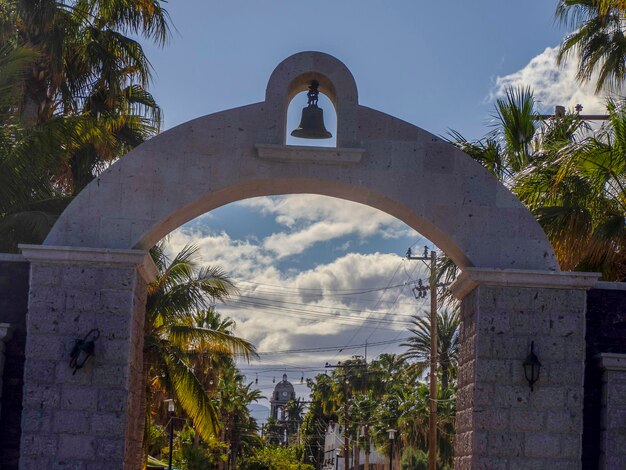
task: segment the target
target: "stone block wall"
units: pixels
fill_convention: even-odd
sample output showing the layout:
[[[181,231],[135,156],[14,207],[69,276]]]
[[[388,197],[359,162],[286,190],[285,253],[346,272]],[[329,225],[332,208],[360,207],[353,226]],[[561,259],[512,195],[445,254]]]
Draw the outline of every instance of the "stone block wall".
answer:
[[[139,274],[137,265],[127,261],[112,262],[107,254],[97,253],[91,259],[56,262],[56,255],[44,252],[31,254],[31,287],[28,316],[20,466],[22,470],[49,468],[93,469],[115,468],[133,470],[141,468],[141,442],[144,421],[142,396],[144,385],[142,377],[143,326],[146,296],[146,283]],[[74,374],[69,366],[70,352],[76,339],[84,337],[92,328],[97,328],[101,334],[95,345],[95,355],[85,366]]]
[[[4,369],[0,377],[0,397],[2,405],[0,412],[0,467],[4,470],[17,470],[20,447],[23,375],[24,361],[24,352],[26,337],[26,317],[29,282],[29,264],[22,256],[1,254],[0,259],[0,323],[5,323],[11,325],[11,339],[4,345]]]
[[[467,295],[462,302],[460,341],[461,346],[457,402],[455,469],[533,469],[568,470],[580,468],[584,361],[585,291],[571,289],[495,286],[480,285]],[[541,375],[532,392],[525,378],[522,364],[529,352],[531,340],[535,342],[535,352],[542,364]]]

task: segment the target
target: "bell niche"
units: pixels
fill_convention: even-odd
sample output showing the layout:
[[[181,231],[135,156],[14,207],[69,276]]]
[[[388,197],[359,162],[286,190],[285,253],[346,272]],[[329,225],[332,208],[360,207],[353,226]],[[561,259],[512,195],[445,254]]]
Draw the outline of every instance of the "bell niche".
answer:
[[[287,115],[286,141],[287,145],[336,147],[337,116],[335,109],[330,99],[318,90],[319,84],[316,80],[311,80],[308,87],[308,91],[298,93],[289,103]]]

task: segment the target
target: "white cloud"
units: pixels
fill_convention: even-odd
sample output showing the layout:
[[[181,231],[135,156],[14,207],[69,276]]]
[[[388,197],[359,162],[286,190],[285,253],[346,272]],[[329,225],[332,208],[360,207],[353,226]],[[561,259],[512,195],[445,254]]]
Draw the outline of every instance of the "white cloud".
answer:
[[[189,230],[184,227],[171,233],[168,239],[168,254],[171,256],[179,252],[185,245],[192,244],[198,247],[198,261],[205,265],[218,265],[228,272],[229,276],[246,278],[258,276],[274,276],[270,273],[274,269],[272,265],[273,257],[268,255],[261,247],[248,240],[233,240],[227,233],[211,234],[204,234],[197,230]]]
[[[324,196],[312,195],[293,195],[281,197],[264,197],[247,200],[239,203],[248,207],[257,208],[264,214],[274,216],[276,223],[289,229],[265,238],[264,247],[281,258],[302,253],[317,243],[351,235],[355,235],[362,239],[381,234],[385,238],[398,238],[402,236],[413,236],[415,232],[399,220],[385,213],[362,204]]]
[[[278,259],[301,253],[315,244],[318,243],[331,240],[352,234],[356,229],[354,225],[345,222],[321,221],[310,225],[305,228],[290,233],[282,232],[273,234],[265,239],[263,247],[277,254]]]
[[[536,56],[524,67],[516,72],[503,76],[498,76],[495,80],[495,84],[489,96],[490,101],[503,95],[506,88],[513,86],[530,86],[533,90],[540,109],[547,114],[552,113],[555,105],[562,105],[571,110],[579,103],[584,106],[583,114],[600,114],[605,113],[606,94],[595,95],[595,76],[588,82],[582,84],[576,79],[577,63],[575,56],[570,57],[565,64],[559,67],[556,63],[558,47],[548,47],[540,54]]]
[[[317,347],[321,344],[344,345],[360,327],[359,342],[376,328],[386,338],[405,328],[401,322],[409,320],[408,316],[419,311],[419,305],[411,295],[412,280],[424,275],[422,266],[390,254],[363,254],[351,253],[334,261],[276,281],[281,283],[279,288],[261,278],[240,284],[241,296],[227,304],[228,315],[238,320],[238,332],[244,336],[256,340],[260,350],[266,351],[313,347]],[[311,354],[299,359],[312,360],[315,355]],[[252,304],[239,304],[241,299]],[[382,321],[373,323],[373,318]],[[384,320],[394,320],[394,324]],[[273,306],[268,308],[261,304]]]
[[[255,343],[259,350],[268,350],[316,347],[325,336],[330,344],[344,344],[362,324],[361,332],[366,335],[378,326],[382,336],[402,328],[402,324],[384,321],[372,323],[371,318],[404,321],[419,308],[411,295],[411,280],[424,276],[422,265],[404,260],[397,255],[378,253],[370,254],[348,253],[329,263],[296,273],[280,272],[275,266],[274,257],[268,254],[264,246],[250,241],[234,240],[224,233],[208,234],[197,231],[188,231],[183,228],[173,232],[169,239],[169,250],[172,255],[190,242],[199,247],[198,257],[202,263],[221,266],[236,280],[241,293],[223,305],[218,305],[218,310],[237,321],[237,333]],[[305,359],[312,360],[314,355],[308,355]]]

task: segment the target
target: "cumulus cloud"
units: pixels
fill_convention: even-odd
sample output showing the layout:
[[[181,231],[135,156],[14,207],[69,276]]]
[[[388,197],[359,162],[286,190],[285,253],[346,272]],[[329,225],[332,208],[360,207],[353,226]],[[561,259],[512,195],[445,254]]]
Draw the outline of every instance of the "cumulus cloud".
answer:
[[[411,294],[411,288],[415,279],[424,276],[421,265],[409,262],[391,254],[363,254],[351,253],[332,262],[304,271],[293,276],[285,276],[274,281],[281,284],[268,284],[264,278],[249,280],[240,283],[240,294],[226,304],[229,314],[239,320],[239,330],[245,332],[246,336],[259,339],[259,348],[265,350],[299,348],[319,345],[321,337],[332,336],[331,344],[343,344],[335,338],[338,334],[345,338],[345,332],[353,332],[360,328],[365,333],[377,328],[383,331],[401,331],[418,306]]]
[[[411,294],[411,288],[418,277],[425,277],[421,263],[409,262],[394,254],[376,253],[370,254],[348,253],[327,264],[322,264],[300,272],[280,272],[275,265],[275,257],[268,253],[263,241],[235,240],[225,233],[208,234],[183,228],[172,233],[169,239],[168,249],[172,255],[191,242],[199,248],[198,256],[201,263],[221,266],[234,278],[240,291],[217,309],[236,320],[238,334],[252,341],[261,351],[268,351],[344,344],[357,333],[356,343],[376,329],[376,339],[387,338],[406,328],[406,323],[419,307]],[[320,359],[317,355],[309,354],[298,358],[304,362]]]
[[[228,271],[230,276],[247,278],[261,276],[275,277],[277,272],[272,265],[273,257],[269,255],[257,244],[250,240],[234,240],[227,233],[207,234],[199,230],[189,230],[184,227],[171,233],[168,239],[167,245],[168,255],[172,256],[177,253],[186,245],[193,244],[198,248],[197,259],[202,265],[217,265]]]
[[[525,67],[511,74],[496,77],[494,86],[488,98],[492,100],[503,95],[507,87],[530,86],[533,90],[540,109],[546,113],[552,113],[555,105],[562,105],[569,109],[573,109],[576,104],[582,104],[584,108],[583,114],[603,114],[606,110],[606,95],[601,94],[595,95],[595,76],[589,82],[581,83],[576,79],[577,65],[575,57],[570,57],[565,64],[559,67],[556,63],[558,47],[548,47],[540,54],[534,57]]]
[[[386,238],[396,238],[414,234],[413,230],[392,216],[362,204],[318,195],[294,195],[279,197],[262,197],[239,202],[244,206],[256,208],[266,215],[273,215],[276,223],[287,229],[266,238],[263,247],[275,254],[278,258],[282,258],[302,253],[317,243],[352,235],[355,235],[362,239],[376,235],[381,235]]]

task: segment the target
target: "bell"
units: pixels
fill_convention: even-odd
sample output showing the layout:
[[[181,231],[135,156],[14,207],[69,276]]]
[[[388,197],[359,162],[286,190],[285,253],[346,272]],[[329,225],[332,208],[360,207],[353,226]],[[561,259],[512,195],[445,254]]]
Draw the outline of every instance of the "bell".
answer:
[[[317,106],[319,91],[318,92],[319,83],[314,79],[309,87],[308,98],[308,106],[303,108],[300,126],[290,133],[294,137],[309,139],[324,139],[331,138],[332,134],[326,130],[323,118],[323,110]]]

